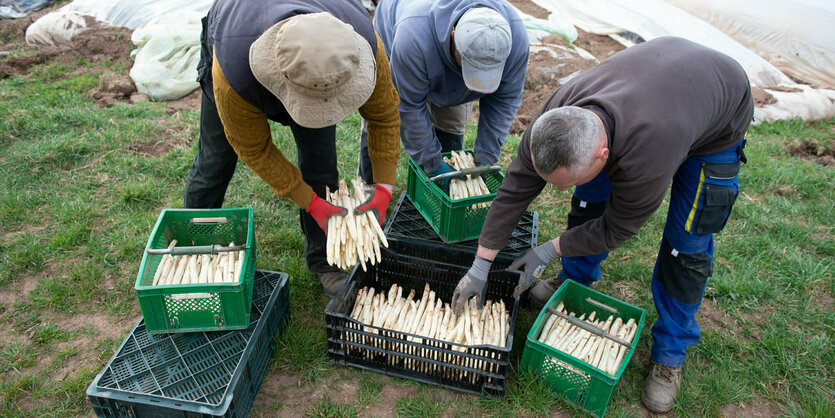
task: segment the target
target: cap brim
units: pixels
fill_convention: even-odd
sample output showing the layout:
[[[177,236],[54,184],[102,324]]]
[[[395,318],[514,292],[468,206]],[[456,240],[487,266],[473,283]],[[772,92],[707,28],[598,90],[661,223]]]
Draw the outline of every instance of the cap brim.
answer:
[[[373,92],[376,82],[376,60],[370,45],[361,35],[354,33],[360,61],[357,69],[348,82],[329,92],[325,99],[320,91],[314,95],[308,90],[295,85],[281,75],[276,55],[275,41],[277,33],[288,18],[264,32],[251,46],[249,60],[251,69],[256,79],[281,101],[293,120],[301,126],[309,128],[321,128],[334,125],[355,111],[367,101]]]
[[[476,66],[472,64],[462,60],[462,75],[466,86],[470,90],[482,93],[492,93],[496,91],[500,85],[503,73],[503,62],[493,67]]]

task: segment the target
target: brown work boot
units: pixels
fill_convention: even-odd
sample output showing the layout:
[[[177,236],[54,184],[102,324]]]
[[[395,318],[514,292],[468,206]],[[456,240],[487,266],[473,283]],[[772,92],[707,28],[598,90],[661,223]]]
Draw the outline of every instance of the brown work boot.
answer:
[[[680,386],[681,372],[681,367],[671,367],[652,362],[651,370],[644,384],[641,396],[642,401],[646,408],[653,412],[661,414],[669,412],[673,406]]]
[[[344,285],[347,279],[347,275],[340,270],[335,271],[317,272],[314,274],[322,286],[324,294],[331,299],[335,298]]]
[[[561,285],[563,281],[559,276],[556,276],[548,279],[542,280],[531,289],[529,293],[529,298],[532,306],[538,309],[542,309],[542,308]]]

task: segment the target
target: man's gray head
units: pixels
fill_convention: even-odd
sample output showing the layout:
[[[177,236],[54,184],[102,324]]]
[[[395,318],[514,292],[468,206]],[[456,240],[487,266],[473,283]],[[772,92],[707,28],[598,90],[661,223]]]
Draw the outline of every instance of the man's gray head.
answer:
[[[560,167],[565,167],[570,173],[577,174],[589,168],[594,159],[594,149],[599,144],[601,131],[596,116],[590,111],[574,106],[568,106],[550,110],[541,115],[535,122],[532,128],[530,148],[537,170],[542,174],[549,174]]]

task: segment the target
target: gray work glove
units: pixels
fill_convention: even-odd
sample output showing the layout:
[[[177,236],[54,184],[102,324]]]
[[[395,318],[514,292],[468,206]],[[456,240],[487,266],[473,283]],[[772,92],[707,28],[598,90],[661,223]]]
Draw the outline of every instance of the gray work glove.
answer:
[[[557,253],[551,240],[528,251],[517,259],[508,267],[508,271],[515,271],[524,266],[524,272],[512,295],[514,298],[518,296],[539,280],[545,269],[552,259],[557,258]]]
[[[484,305],[488,273],[492,262],[479,257],[475,257],[473,265],[459,282],[452,296],[452,306],[457,315],[459,315],[472,296],[477,296],[476,300],[477,306],[481,309]]]

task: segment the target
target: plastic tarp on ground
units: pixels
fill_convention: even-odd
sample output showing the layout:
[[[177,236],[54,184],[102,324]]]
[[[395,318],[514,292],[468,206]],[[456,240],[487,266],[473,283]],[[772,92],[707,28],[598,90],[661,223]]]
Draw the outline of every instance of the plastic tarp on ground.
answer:
[[[28,26],[25,33],[25,41],[27,45],[55,45],[68,42],[76,35],[90,29],[110,25],[91,16],[81,14],[63,9],[59,9],[43,16]]]
[[[14,19],[24,17],[41,9],[56,1],[54,0],[0,0],[0,20],[5,19]]]
[[[709,23],[770,62],[783,72],[816,88],[835,89],[835,1],[805,0],[701,0],[697,2],[686,0],[665,0]]]
[[[149,24],[169,22],[173,23],[172,15],[181,16],[198,16],[197,21],[207,14],[213,0],[118,0],[112,1],[90,0],[75,0],[62,8],[91,16],[117,26],[122,26],[134,30],[144,27]]]
[[[799,117],[808,120],[817,120],[835,116],[835,91],[826,89],[814,89],[809,86],[797,84],[772,64],[710,24],[662,0],[586,0],[582,1],[562,0],[531,0],[537,5],[555,14],[588,32],[604,35],[613,35],[626,31],[633,32],[648,40],[663,36],[679,36],[699,43],[729,55],[738,61],[746,71],[751,82],[773,95],[778,102],[756,109],[755,118],[758,122]],[[816,0],[805,0],[812,3]]]

